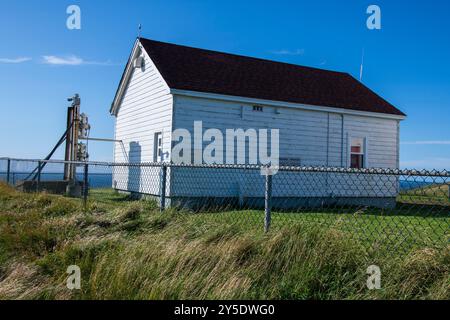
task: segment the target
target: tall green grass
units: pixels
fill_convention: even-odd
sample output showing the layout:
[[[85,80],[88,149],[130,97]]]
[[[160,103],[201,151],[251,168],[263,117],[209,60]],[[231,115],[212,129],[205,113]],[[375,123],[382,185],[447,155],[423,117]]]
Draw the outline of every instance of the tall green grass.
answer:
[[[0,185],[0,299],[450,299],[450,247],[417,249],[404,256],[386,249],[367,251],[363,244],[338,228],[331,226],[326,228],[307,223],[299,223],[274,229],[267,234],[263,233],[259,224],[236,223],[210,214],[187,214],[171,210],[161,214],[152,201],[131,201],[122,195],[100,191],[96,201],[89,202],[88,213],[83,213],[82,206],[78,200],[43,194],[21,194],[4,185]],[[65,286],[67,266],[76,264],[82,271],[82,290],[69,291]],[[380,266],[382,273],[382,289],[371,291],[366,288],[367,267],[373,264]]]

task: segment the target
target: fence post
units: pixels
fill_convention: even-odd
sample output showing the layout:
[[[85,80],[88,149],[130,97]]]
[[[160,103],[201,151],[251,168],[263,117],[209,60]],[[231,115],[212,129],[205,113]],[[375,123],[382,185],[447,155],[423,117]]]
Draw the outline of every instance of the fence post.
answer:
[[[84,170],[83,189],[83,201],[85,213],[87,210],[87,202],[89,189],[88,184],[88,173],[89,167],[88,163],[85,163],[84,166]]]
[[[7,160],[7,178],[6,180],[8,185],[10,184],[10,180],[11,164],[11,160],[9,157]]]
[[[447,184],[448,190],[448,198],[450,202],[450,183]]]
[[[41,179],[42,167],[42,163],[40,160],[38,163],[38,172],[37,177],[36,192],[40,192],[41,188]]]
[[[160,195],[160,210],[162,213],[165,209],[166,188],[167,168],[166,163],[165,165],[163,162],[162,167],[161,185],[160,190],[161,190]]]
[[[265,219],[264,228],[265,232],[268,232],[270,228],[271,220],[272,195],[272,175],[269,168],[267,168],[265,174],[266,177],[265,182]]]

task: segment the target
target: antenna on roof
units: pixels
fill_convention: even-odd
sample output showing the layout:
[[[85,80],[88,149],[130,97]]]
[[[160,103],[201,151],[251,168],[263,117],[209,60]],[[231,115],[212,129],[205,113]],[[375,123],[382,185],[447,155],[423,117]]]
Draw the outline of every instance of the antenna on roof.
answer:
[[[140,23],[138,26],[138,39],[142,38],[141,37],[141,34],[142,26]]]
[[[364,47],[362,50],[362,56],[360,70],[360,82],[362,82],[363,74],[364,57]]]

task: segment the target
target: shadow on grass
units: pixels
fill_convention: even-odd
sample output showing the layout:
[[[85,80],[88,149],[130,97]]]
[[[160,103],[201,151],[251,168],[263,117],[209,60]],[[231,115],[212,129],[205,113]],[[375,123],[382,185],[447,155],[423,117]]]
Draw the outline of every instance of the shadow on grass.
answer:
[[[446,206],[421,204],[414,204],[402,203],[398,202],[395,208],[389,209],[385,209],[369,207],[355,206],[318,207],[302,207],[291,209],[273,208],[271,213],[278,214],[296,214],[300,215],[304,214],[339,215],[382,216],[399,217],[403,216],[407,217],[436,218],[450,218],[450,207]],[[264,208],[259,207],[253,207],[249,206],[245,207],[233,206],[228,205],[226,206],[200,207],[190,211],[193,213],[217,213],[217,214],[225,212],[264,212]]]
[[[426,217],[435,218],[450,218],[450,208],[446,206],[435,205],[417,204],[397,203],[396,207],[391,209],[383,209],[370,207],[350,206],[343,206],[331,208],[327,207],[317,208],[299,208],[295,210],[284,210],[276,209],[272,211],[281,214],[285,213],[294,214],[313,214],[315,213],[320,214],[341,215],[339,214],[352,215],[377,216],[388,216],[392,217],[397,216],[415,217],[428,218]]]
[[[394,208],[380,208],[364,206],[338,205],[306,206],[286,209],[273,207],[272,212],[278,214],[322,214],[339,215],[343,214],[348,215],[381,216],[403,216],[427,218],[450,218],[450,206],[443,204],[410,203],[399,200]],[[224,199],[212,198],[205,198],[200,201],[193,203],[185,201],[177,206],[176,201],[172,205],[181,210],[193,213],[216,213],[249,211],[256,212],[264,212],[264,205],[262,201],[254,202],[253,204],[239,205],[239,199],[228,198]],[[120,193],[111,189],[93,189],[89,198],[95,201],[122,204],[139,200],[131,194]]]

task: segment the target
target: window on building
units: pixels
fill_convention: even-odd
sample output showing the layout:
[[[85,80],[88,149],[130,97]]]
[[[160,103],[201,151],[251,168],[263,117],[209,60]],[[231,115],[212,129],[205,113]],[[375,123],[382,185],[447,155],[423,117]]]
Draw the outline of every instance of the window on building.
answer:
[[[156,134],[155,132],[155,136],[154,147],[155,145],[154,152],[154,162],[162,162],[163,155],[162,144],[162,134],[161,132],[157,132]]]
[[[365,143],[364,138],[351,138],[350,155],[350,167],[353,168],[359,169],[364,167],[365,157]]]
[[[257,105],[253,106],[253,111],[262,112],[263,111],[263,107],[262,106],[258,106]]]

